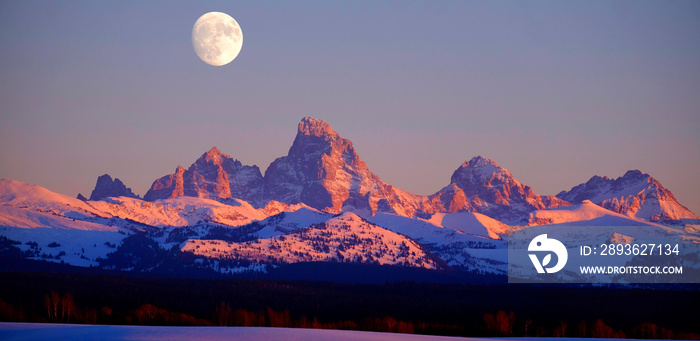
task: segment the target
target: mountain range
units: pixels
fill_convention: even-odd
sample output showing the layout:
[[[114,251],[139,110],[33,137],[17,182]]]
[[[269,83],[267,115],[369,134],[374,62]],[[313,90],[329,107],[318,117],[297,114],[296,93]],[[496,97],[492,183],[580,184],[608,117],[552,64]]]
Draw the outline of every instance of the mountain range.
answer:
[[[495,161],[479,156],[466,161],[455,170],[448,185],[431,195],[425,196],[411,194],[384,182],[370,170],[354,149],[352,142],[341,137],[327,122],[306,116],[299,124],[296,137],[287,155],[273,161],[263,175],[258,166],[245,165],[214,147],[199,158],[187,169],[177,165],[176,172],[156,179],[143,198],[148,201],[186,196],[217,200],[224,203],[232,198],[241,199],[256,207],[263,207],[271,201],[293,204],[302,203],[324,212],[337,213],[348,211],[386,212],[408,217],[424,217],[439,212],[477,212],[505,222],[516,222],[532,211],[579,204],[586,199],[615,212],[655,222],[682,225],[684,220],[700,218],[675,200],[673,194],[648,174],[633,169],[615,180],[606,177],[594,176],[587,182],[553,196],[540,195],[514,178],[510,171],[498,165]],[[106,174],[99,177],[90,200],[121,196],[136,197],[130,188],[126,188],[119,179],[113,180]]]
[[[170,269],[206,269],[223,274],[265,271],[291,263],[310,262],[360,263],[443,270],[450,269],[503,274],[507,263],[506,242],[510,230],[560,225],[591,226],[609,225],[640,226],[664,230],[680,239],[697,239],[700,218],[677,201],[671,192],[648,174],[633,169],[617,179],[597,176],[555,196],[540,195],[514,178],[511,172],[489,159],[478,156],[464,162],[455,170],[448,185],[428,196],[411,194],[387,183],[370,171],[349,140],[341,137],[327,122],[306,116],[299,123],[296,136],[287,154],[273,161],[263,174],[257,166],[243,164],[215,147],[205,153],[187,168],[177,166],[174,173],[156,179],[142,199],[120,181],[106,174],[99,177],[89,200],[80,194],[76,200],[40,187],[7,179],[0,180],[0,243],[3,257],[16,257],[121,270],[148,272]]]

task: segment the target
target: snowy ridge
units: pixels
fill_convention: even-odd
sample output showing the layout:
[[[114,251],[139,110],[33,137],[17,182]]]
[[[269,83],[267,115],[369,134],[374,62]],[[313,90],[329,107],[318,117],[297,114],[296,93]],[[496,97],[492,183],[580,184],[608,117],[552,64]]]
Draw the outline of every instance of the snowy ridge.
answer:
[[[314,224],[300,231],[265,239],[242,243],[235,243],[218,240],[188,240],[181,249],[207,258],[242,259],[259,263],[264,262],[279,264],[302,262],[334,261],[343,262],[368,263],[386,265],[397,265],[437,269],[437,263],[429,257],[417,243],[405,237],[372,224],[352,213],[348,212],[319,224]]]
[[[108,217],[103,213],[83,201],[50,191],[42,187],[8,179],[0,179],[0,203],[4,205],[20,208],[26,208],[35,211],[73,218],[88,217]]]
[[[469,234],[486,237],[494,239],[500,239],[508,233],[508,225],[482,214],[474,212],[459,212],[455,213],[435,213],[428,221],[438,226],[449,228]]]
[[[256,224],[262,227],[250,235],[261,239],[265,239],[299,231],[309,226],[322,223],[332,218],[332,214],[325,213],[311,208],[304,207],[294,210],[286,211],[269,217]]]
[[[181,197],[150,202],[131,198],[120,197],[118,198],[108,198],[103,201],[89,202],[92,206],[101,211],[123,219],[130,219],[144,224],[158,227],[171,226],[182,226],[193,225],[201,221],[211,222],[231,226],[241,226],[266,217],[262,209],[257,209],[248,203],[239,199],[231,199],[227,205],[215,200],[187,197]]]
[[[62,262],[85,267],[98,265],[97,258],[103,258],[116,249],[131,232],[121,227],[77,220],[60,216],[50,213],[41,212],[4,205],[0,205],[0,236],[10,240],[19,242],[16,246],[26,259],[44,260],[57,263]]]
[[[584,200],[581,204],[573,206],[562,207],[546,210],[538,210],[531,213],[521,223],[526,226],[549,225],[557,224],[562,225],[601,226],[662,226],[642,219],[634,218],[608,210],[595,204],[588,200]]]
[[[0,182],[0,235],[15,243],[25,258],[59,262],[80,266],[98,266],[100,258],[105,258],[120,247],[124,239],[135,233],[153,233],[152,239],[166,247],[169,236],[175,227],[191,227],[202,235],[209,233],[209,226],[221,226],[234,227],[248,224],[267,218],[266,212],[278,213],[290,209],[294,210],[302,207],[282,204],[270,205],[264,209],[257,209],[248,203],[239,199],[231,199],[225,204],[218,201],[189,197],[181,197],[150,202],[128,197],[113,197],[98,201],[83,201],[52,192],[41,187],[3,178]]]
[[[367,219],[373,223],[409,237],[423,245],[434,254],[446,262],[449,266],[466,270],[494,273],[505,273],[507,263],[507,244],[499,239],[492,239],[487,236],[488,228],[476,219],[464,219],[461,213],[447,215],[447,227],[436,223],[445,221],[444,214],[430,221],[409,218],[389,213],[379,213]],[[503,223],[506,233],[508,227]],[[473,234],[464,231],[478,232]]]
[[[172,249],[193,253],[197,258],[195,266],[208,268],[226,274],[244,271],[266,271],[266,266],[310,261],[325,262],[358,262],[434,269],[447,266],[455,269],[505,274],[508,259],[505,239],[509,238],[509,226],[485,215],[473,212],[436,213],[422,218],[410,218],[398,214],[358,210],[365,219],[349,211],[337,216],[300,204],[291,205],[271,200],[264,208],[256,208],[241,199],[215,200],[185,196],[151,202],[125,197],[107,198],[100,201],[83,201],[57,194],[40,187],[3,179],[0,183],[0,234],[16,246],[25,258],[62,262],[80,266],[104,266],[108,268],[154,270],[163,260],[148,264],[148,258]],[[618,235],[595,236],[586,234],[586,229],[576,231],[584,240],[595,238],[625,241],[652,233],[690,243],[700,242],[697,229],[668,227],[610,211],[585,200],[581,205],[533,211],[515,231],[535,229],[540,227],[568,229],[573,226],[622,225]],[[644,227],[643,231],[629,230],[629,226]],[[156,251],[152,256],[138,254]]]
[[[0,182],[0,236],[19,243],[16,247],[22,252],[25,258],[66,263],[81,266],[91,266],[98,265],[97,259],[104,257],[118,247],[124,238],[128,236],[135,227],[131,222],[114,220],[109,213],[103,212],[86,202],[53,192],[41,187],[3,178]]]

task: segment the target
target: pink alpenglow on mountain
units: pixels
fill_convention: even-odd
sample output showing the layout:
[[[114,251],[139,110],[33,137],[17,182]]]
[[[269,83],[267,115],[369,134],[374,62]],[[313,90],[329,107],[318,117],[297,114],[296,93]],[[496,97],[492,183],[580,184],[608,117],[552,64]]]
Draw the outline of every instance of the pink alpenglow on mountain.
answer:
[[[319,224],[314,224],[297,232],[271,238],[241,243],[228,242],[220,240],[188,240],[181,250],[210,258],[218,258],[243,259],[256,262],[293,263],[302,262],[327,262],[331,261],[391,265],[399,265],[431,269],[435,269],[439,266],[418,243],[404,236],[370,223],[353,213],[348,212]]]
[[[431,210],[427,197],[410,194],[383,182],[379,177],[372,173],[358,155],[350,141],[341,137],[327,122],[309,117],[304,117],[298,126],[298,132],[287,156],[276,159],[268,168],[265,173],[264,185],[265,189],[264,196],[265,201],[274,200],[291,204],[303,202],[311,207],[327,212],[338,213],[344,210],[367,210],[373,213],[378,211],[391,212],[405,216],[414,216],[416,212]]]
[[[324,121],[305,116],[299,124],[295,139],[287,155],[274,161],[263,176],[257,166],[247,166],[214,148],[203,154],[187,169],[179,167],[171,174],[154,181],[144,200],[130,197],[133,193],[120,181],[105,174],[99,178],[91,201],[69,198],[40,187],[5,179],[0,181],[0,224],[11,249],[29,259],[138,272],[171,269],[172,262],[223,274],[268,270],[284,264],[304,262],[350,262],[504,274],[508,263],[507,242],[515,231],[533,233],[559,227],[617,226],[620,236],[608,234],[600,241],[622,241],[652,235],[683,242],[698,242],[699,217],[677,202],[673,195],[651,176],[638,171],[630,171],[618,179],[596,177],[555,197],[539,195],[494,161],[478,156],[466,161],[453,173],[449,185],[430,196],[413,195],[387,184],[369,170],[349,140],[343,138]],[[175,257],[164,263],[152,257],[152,251],[183,252],[183,259]],[[138,252],[131,250],[136,241],[146,247]],[[581,234],[587,229],[566,230]],[[599,238],[595,233],[581,238]]]
[[[657,225],[642,219],[639,219],[608,210],[597,205],[588,200],[583,200],[580,204],[571,206],[560,207],[552,209],[533,211],[518,224],[527,226],[548,225],[556,224],[561,225],[584,226],[636,226]]]
[[[175,197],[184,196],[184,174],[186,170],[179,165],[176,169],[174,174],[167,175],[155,180],[148,192],[145,194],[144,199],[150,201],[158,199],[177,198]]]
[[[350,211],[365,216],[380,213],[389,213],[411,218],[429,219],[437,213],[477,212],[509,224],[531,223],[531,212],[578,204],[585,198],[609,210],[649,221],[683,225],[698,224],[698,217],[676,201],[672,194],[651,177],[638,171],[632,171],[615,180],[595,176],[588,182],[556,196],[540,195],[514,178],[510,171],[498,165],[495,161],[479,156],[464,162],[452,175],[450,184],[430,196],[414,195],[386,183],[373,173],[359,156],[351,141],[340,136],[327,122],[305,116],[298,125],[296,136],[287,155],[276,159],[268,166],[264,178],[257,166],[247,166],[214,148],[205,153],[187,169],[178,166],[174,174],[167,175],[156,180],[143,198],[148,201],[184,196],[216,200],[225,203],[234,199],[241,199],[260,209],[267,206],[302,204],[321,211],[334,214]]]
[[[438,212],[458,212],[463,211],[474,212],[475,208],[470,203],[464,191],[455,184],[453,183],[445,187],[433,195],[429,196],[431,202]]]
[[[214,147],[203,155],[186,170],[179,166],[174,174],[164,176],[156,180],[143,198],[148,201],[185,196],[221,200],[235,198],[242,199],[256,206],[261,206],[262,174],[257,166],[247,166],[223,153],[218,148]]]
[[[451,180],[451,184],[431,197],[438,196],[443,204],[449,204],[451,208],[445,207],[446,211],[463,210],[478,212],[502,221],[513,221],[534,210],[559,207],[571,205],[566,201],[553,196],[542,196],[534,193],[532,189],[516,180],[508,170],[501,167],[494,161],[480,156],[477,156],[463,163],[453,174]]]
[[[606,209],[631,217],[641,218],[653,222],[659,222],[669,224],[682,224],[684,220],[696,220],[700,217],[678,202],[671,192],[665,188],[653,177],[638,170],[630,170],[617,179],[611,179],[607,177],[593,176],[588,182],[575,186],[571,190],[559,192],[558,197],[576,204],[588,200]]]

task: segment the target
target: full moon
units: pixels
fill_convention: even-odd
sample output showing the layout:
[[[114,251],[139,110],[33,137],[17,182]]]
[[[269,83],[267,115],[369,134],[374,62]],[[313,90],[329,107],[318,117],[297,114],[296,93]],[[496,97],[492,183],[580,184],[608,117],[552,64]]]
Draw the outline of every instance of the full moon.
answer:
[[[192,41],[194,49],[199,58],[208,64],[215,66],[222,66],[231,62],[239,53],[241,49],[243,40],[241,28],[235,20],[227,14],[219,12],[210,12],[203,15],[195,22],[192,33]]]

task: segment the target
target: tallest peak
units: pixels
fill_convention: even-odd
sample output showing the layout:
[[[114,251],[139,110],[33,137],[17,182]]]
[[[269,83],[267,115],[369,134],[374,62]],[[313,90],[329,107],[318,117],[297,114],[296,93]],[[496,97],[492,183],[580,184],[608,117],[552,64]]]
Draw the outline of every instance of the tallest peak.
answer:
[[[461,166],[464,167],[470,167],[474,168],[487,166],[492,165],[496,167],[500,167],[496,162],[490,159],[484,157],[480,155],[474,157],[470,160],[466,162]]]
[[[303,118],[299,124],[298,129],[299,134],[314,136],[334,135],[336,133],[328,123],[322,120],[306,116],[308,117]]]

